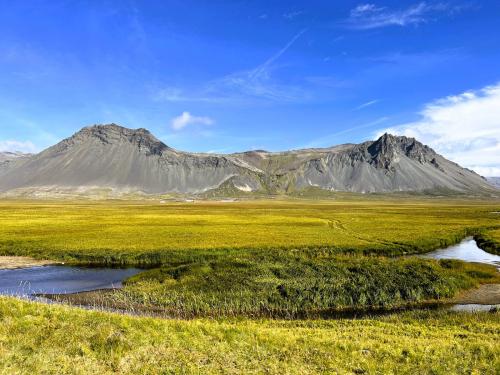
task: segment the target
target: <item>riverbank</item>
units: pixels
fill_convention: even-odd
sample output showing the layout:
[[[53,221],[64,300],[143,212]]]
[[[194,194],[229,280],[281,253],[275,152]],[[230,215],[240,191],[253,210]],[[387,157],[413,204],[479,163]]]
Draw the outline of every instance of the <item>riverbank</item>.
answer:
[[[500,274],[493,265],[466,263],[456,260],[435,260],[412,258],[393,259],[362,257],[344,257],[325,260],[270,259],[257,261],[240,258],[214,262],[184,264],[145,271],[126,280],[124,289],[102,290],[71,294],[42,294],[42,296],[63,303],[134,314],[190,319],[201,317],[223,318],[228,317],[265,318],[285,318],[289,319],[352,317],[409,309],[438,307],[461,302],[452,300],[455,296],[484,284],[500,284]],[[484,303],[491,304],[498,303],[491,294],[483,295]]]
[[[358,256],[340,256],[316,258],[270,254],[256,259],[246,254],[227,256],[221,254],[211,259],[197,258],[194,253],[171,259],[169,265],[151,270],[75,267],[45,267],[4,273],[0,279],[0,294],[19,295],[37,295],[59,302],[98,309],[171,318],[222,317],[238,316],[298,319],[305,318],[345,318],[413,309],[438,307],[453,304],[476,304],[495,305],[500,303],[500,292],[494,287],[479,284],[500,284],[500,273],[495,270],[500,266],[500,257],[480,250],[472,238],[467,238],[459,244],[422,255],[393,258]],[[123,280],[126,288],[120,290]]]
[[[495,305],[500,304],[500,284],[485,284],[477,288],[459,293],[456,297],[452,298],[450,302],[456,304],[468,304],[491,305]]]
[[[58,262],[46,260],[38,260],[30,257],[14,256],[0,256],[0,270],[15,269],[27,268],[59,264]]]

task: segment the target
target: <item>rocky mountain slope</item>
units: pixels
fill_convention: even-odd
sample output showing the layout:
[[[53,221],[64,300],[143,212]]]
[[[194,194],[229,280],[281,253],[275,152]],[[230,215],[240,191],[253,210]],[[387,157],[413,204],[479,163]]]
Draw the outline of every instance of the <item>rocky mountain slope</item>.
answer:
[[[31,156],[31,154],[27,154],[19,152],[0,152],[0,163],[17,159]]]
[[[7,170],[15,165],[19,165],[23,160],[26,160],[32,156],[34,155],[25,153],[18,152],[0,152],[0,176],[2,173],[2,171],[7,171]]]
[[[487,179],[489,183],[496,187],[496,188],[500,189],[500,177],[488,177]]]
[[[447,190],[461,192],[492,191],[493,187],[483,178],[472,171],[465,169],[437,154],[430,148],[413,139],[385,134],[377,140],[358,144],[348,144],[322,149],[309,149],[275,153],[256,151],[224,155],[188,153],[172,149],[157,139],[146,129],[127,129],[114,124],[93,126],[84,128],[72,136],[36,155],[0,161],[0,192],[28,189],[75,189],[108,188],[120,191],[139,191],[149,194],[169,193],[192,194],[211,192],[229,195],[240,193],[292,193],[313,187],[330,191],[377,192]]]

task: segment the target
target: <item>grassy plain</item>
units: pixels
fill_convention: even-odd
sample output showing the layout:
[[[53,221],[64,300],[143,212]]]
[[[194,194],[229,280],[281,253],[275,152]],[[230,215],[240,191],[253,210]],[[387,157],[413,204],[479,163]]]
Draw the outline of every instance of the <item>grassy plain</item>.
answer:
[[[400,200],[386,200],[299,201],[256,201],[227,203],[213,202],[155,204],[148,202],[84,202],[0,201],[0,255],[23,255],[77,263],[158,265],[169,263],[178,256],[213,257],[229,253],[258,255],[277,254],[298,254],[315,258],[337,254],[362,254],[395,255],[421,252],[458,242],[468,234],[474,234],[500,228],[499,216],[493,212],[500,211],[500,201],[481,201],[425,199]]]
[[[100,265],[138,265],[156,268],[131,279],[123,290],[103,295],[87,295],[109,306],[135,306],[141,309],[160,310],[167,315],[179,317],[208,316],[254,316],[291,317],[324,314],[331,310],[348,309],[389,308],[452,297],[460,291],[485,283],[499,282],[499,276],[493,267],[402,258],[388,259],[387,255],[415,254],[456,243],[468,235],[487,236],[500,226],[496,206],[484,201],[400,200],[370,200],[344,201],[254,201],[225,203],[215,202],[155,204],[148,202],[0,202],[0,255],[26,255],[75,263],[90,263]]]
[[[462,290],[484,283],[498,282],[499,274],[491,267],[452,261],[439,261],[389,256],[420,253],[455,243],[469,235],[475,235],[492,253],[498,244],[500,202],[426,199],[401,200],[379,199],[359,199],[336,201],[261,201],[222,203],[218,202],[155,204],[149,202],[76,202],[0,201],[0,255],[23,255],[78,264],[115,265],[137,265],[155,267],[129,280],[123,290],[103,294],[96,302],[131,309],[160,310],[171,316],[188,320],[142,318],[22,301],[0,296],[0,374],[217,373],[310,374],[314,373],[391,374],[497,374],[500,370],[500,352],[497,338],[500,334],[500,316],[498,312],[473,314],[444,311],[418,311],[351,320],[317,320],[330,309],[380,307],[391,307],[450,297]],[[280,317],[300,319],[283,321]]]
[[[178,373],[209,374],[213,373],[280,374],[498,374],[500,370],[500,352],[498,346],[500,331],[500,312],[475,314],[434,311],[409,312],[382,317],[353,320],[267,320],[227,319],[165,320],[134,317],[19,301],[12,298],[0,297],[0,374],[163,374]]]

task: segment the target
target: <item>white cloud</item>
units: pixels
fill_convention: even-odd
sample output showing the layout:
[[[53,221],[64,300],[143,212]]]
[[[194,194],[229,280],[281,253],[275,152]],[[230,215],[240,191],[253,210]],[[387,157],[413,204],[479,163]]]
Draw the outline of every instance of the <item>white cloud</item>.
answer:
[[[14,152],[33,153],[37,151],[37,147],[30,141],[29,141],[4,140],[6,141],[0,141],[0,152]]]
[[[176,130],[180,130],[184,128],[189,125],[210,125],[214,123],[214,122],[211,118],[203,116],[192,116],[189,112],[185,111],[180,115],[172,119],[171,122],[172,129]]]
[[[358,29],[371,29],[389,26],[399,26],[416,25],[427,22],[430,18],[444,12],[448,13],[454,13],[463,9],[463,6],[454,6],[444,3],[428,4],[425,2],[421,2],[404,9],[392,10],[385,7],[380,7],[370,3],[361,4],[352,9],[346,24],[351,27]]]
[[[377,131],[377,136],[385,132],[413,137],[432,147],[438,152],[461,165],[472,169],[485,176],[498,175],[500,171],[500,83],[493,86],[489,86],[477,91],[468,91],[459,95],[446,97],[426,105],[420,114],[421,118],[417,121]]]
[[[360,110],[367,107],[371,106],[379,102],[378,98],[364,103],[355,108],[355,110]]]
[[[172,87],[162,89],[157,91],[154,95],[154,100],[173,102],[186,102],[191,101],[217,103],[225,103],[223,104],[238,102],[242,103],[254,100],[259,100],[283,102],[301,101],[307,99],[308,95],[303,88],[286,83],[279,82],[273,78],[273,71],[276,69],[275,64],[277,60],[281,58],[306,31],[305,28],[296,34],[277,52],[261,64],[251,69],[232,73],[206,83],[199,89],[189,90],[189,93],[178,88]]]

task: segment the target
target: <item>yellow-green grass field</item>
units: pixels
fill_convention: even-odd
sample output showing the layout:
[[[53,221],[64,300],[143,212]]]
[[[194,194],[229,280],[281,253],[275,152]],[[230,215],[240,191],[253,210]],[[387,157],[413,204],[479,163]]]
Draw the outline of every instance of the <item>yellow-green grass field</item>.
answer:
[[[468,235],[474,235],[486,244],[497,244],[488,237],[500,227],[498,202],[426,199],[400,200],[363,200],[314,201],[289,200],[285,201],[208,202],[156,204],[149,202],[72,202],[0,201],[0,255],[25,255],[74,263],[91,263],[97,265],[137,265],[155,268],[127,281],[124,289],[110,294],[88,296],[90,305],[96,297],[105,305],[131,307],[149,310],[160,310],[168,316],[181,317],[210,316],[293,317],[322,315],[332,310],[390,308],[451,298],[461,291],[486,283],[498,283],[500,277],[493,267],[408,258],[389,258],[385,256],[419,253],[456,243]]]
[[[439,311],[410,312],[382,317],[353,320],[265,320],[231,319],[161,320],[82,310],[63,306],[50,306],[0,297],[0,374],[7,374],[265,374],[498,374],[500,370],[500,352],[498,341],[500,334],[500,313],[480,313],[474,314]]]
[[[457,242],[469,234],[496,233],[500,230],[500,201],[435,200],[385,200],[303,201],[259,201],[224,203],[216,202],[155,204],[148,202],[70,202],[0,201],[0,255],[24,255],[82,263],[150,264],[159,265],[170,259],[172,252],[206,253],[229,252],[247,252],[294,251],[311,255],[345,253],[395,255],[422,252]],[[493,245],[498,246],[498,235],[492,235]]]
[[[439,261],[396,256],[420,253],[455,243],[472,234],[486,251],[498,252],[500,201],[384,198],[318,201],[289,200],[274,201],[167,203],[108,201],[94,202],[0,201],[0,255],[22,255],[77,264],[148,266],[152,268],[128,280],[123,290],[100,294],[88,293],[85,303],[148,312],[161,311],[173,319],[158,319],[84,310],[67,306],[41,304],[0,296],[0,374],[171,374],[241,373],[246,374],[497,374],[500,370],[500,312],[468,314],[442,310],[414,311],[370,318],[330,320],[318,312],[342,309],[369,310],[373,308],[390,308],[443,300],[483,283],[498,283],[499,273],[492,267],[445,260]]]

